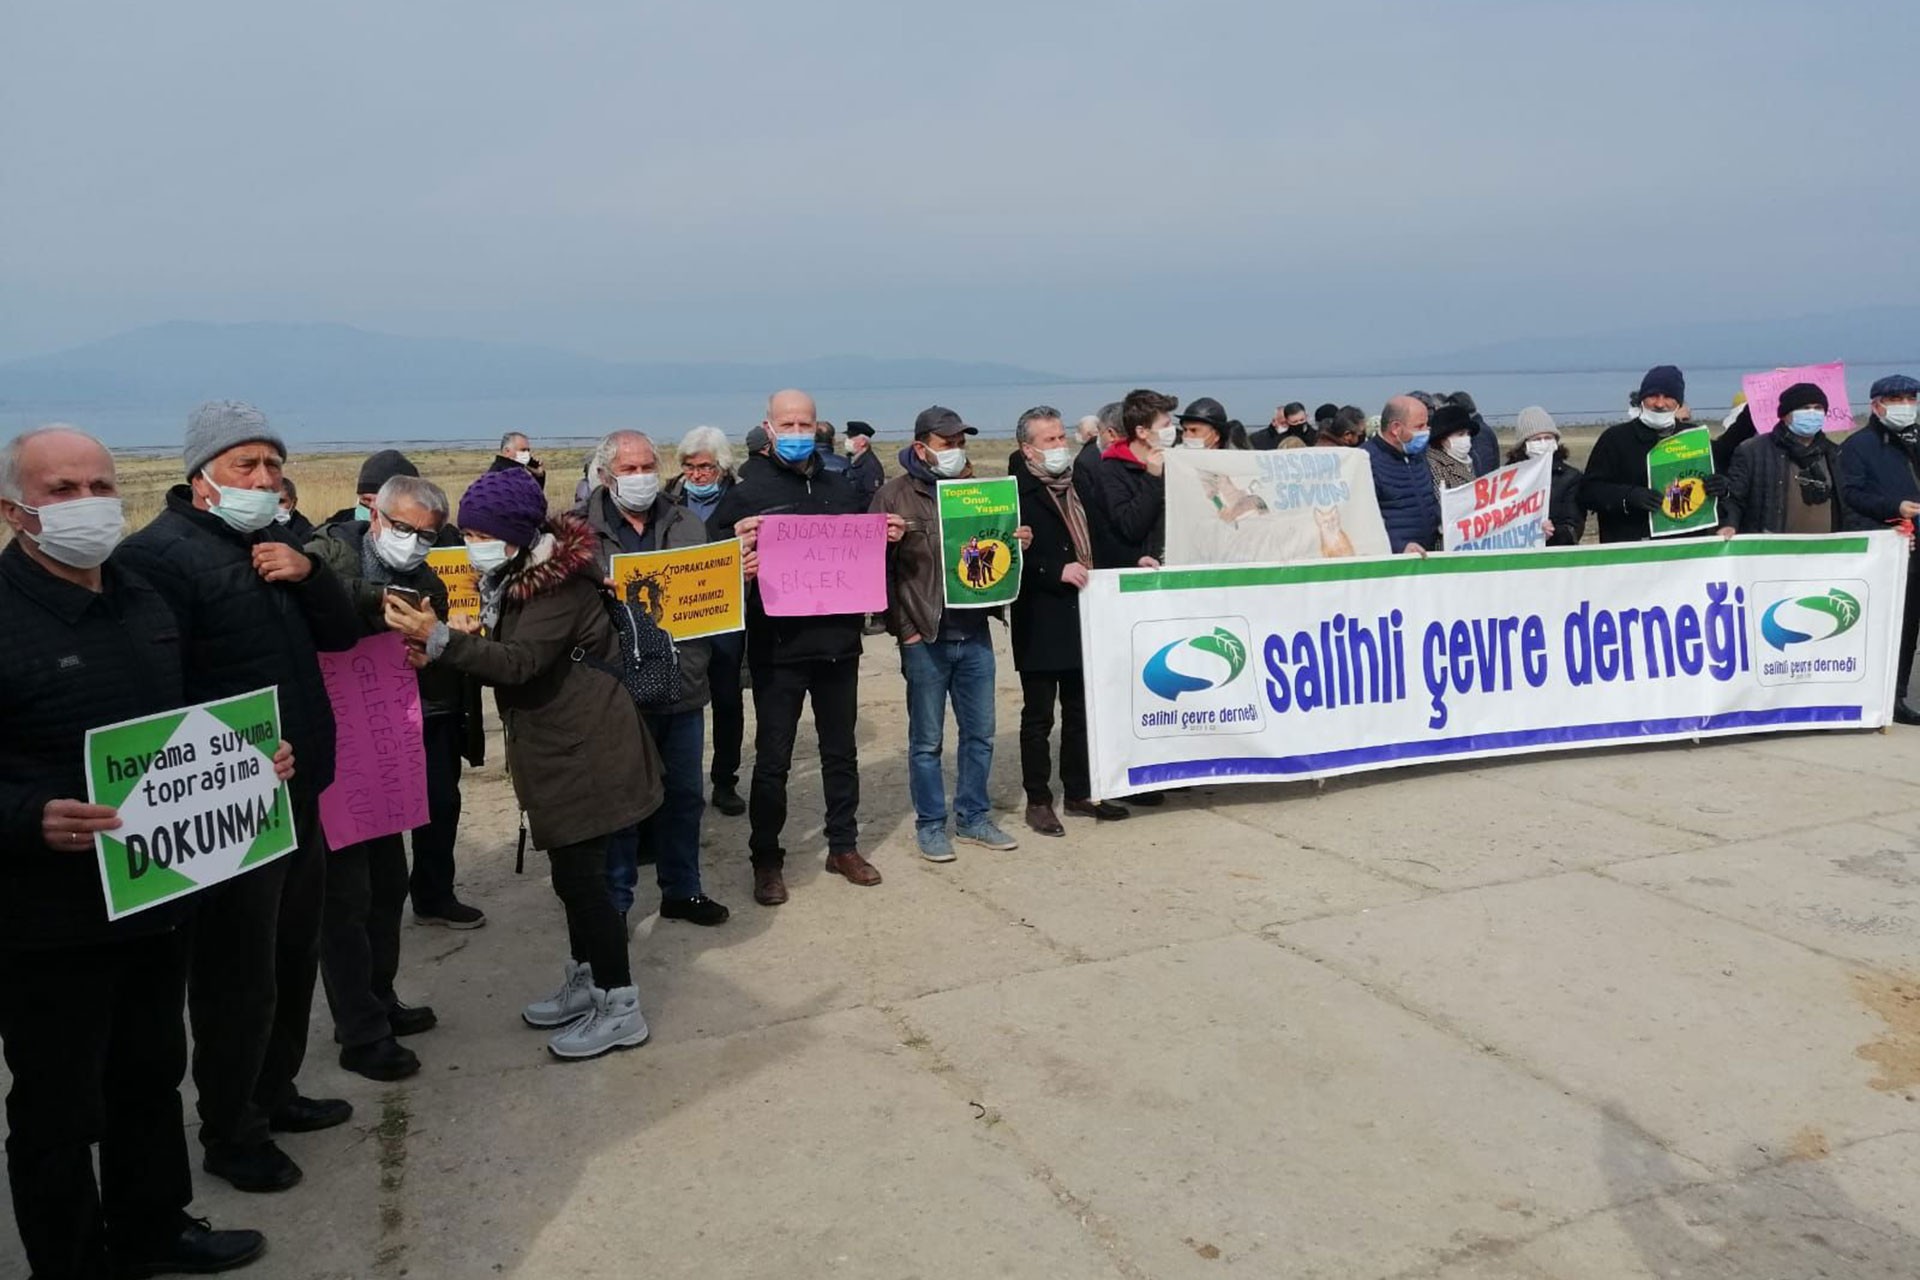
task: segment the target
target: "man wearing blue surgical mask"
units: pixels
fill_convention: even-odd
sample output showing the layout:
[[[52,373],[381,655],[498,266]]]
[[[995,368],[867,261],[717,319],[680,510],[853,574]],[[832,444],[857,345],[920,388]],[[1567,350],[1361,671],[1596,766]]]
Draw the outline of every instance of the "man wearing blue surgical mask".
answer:
[[[198,406],[188,420],[183,455],[187,480],[169,491],[164,510],[123,544],[114,558],[148,580],[171,605],[180,625],[186,699],[196,703],[276,686],[283,729],[301,764],[290,790],[301,845],[294,853],[198,893],[188,1003],[205,1168],[245,1191],[280,1191],[299,1181],[302,1170],[272,1142],[272,1133],[308,1131],[345,1123],[353,1111],[345,1101],[305,1099],[294,1086],[304,1055],[316,973],[326,853],[318,822],[318,797],[334,775],[334,725],[316,651],[350,649],[362,634],[350,598],[335,575],[298,546],[275,520],[287,445],[259,409],[241,402],[221,401]]]
[[[788,812],[787,782],[802,709],[811,702],[826,805],[827,870],[859,886],[879,885],[882,876],[858,850],[859,771],[856,739],[859,662],[863,646],[863,616],[859,613],[772,618],[764,610],[756,584],[747,601],[747,654],[756,708],[756,754],[749,796],[750,845],[756,903],[772,907],[787,902],[782,839]],[[754,545],[761,518],[767,514],[844,516],[863,513],[865,506],[847,471],[826,472],[815,453],[816,408],[811,395],[788,389],[771,396],[763,426],[772,447],[766,463],[749,466],[716,508],[711,529],[718,540],[741,537],[751,574],[758,565]],[[889,516],[887,538],[897,542],[905,531],[905,520]]]
[[[1826,435],[1829,407],[1827,394],[1816,384],[1801,383],[1788,387],[1779,398],[1776,423],[1771,432],[1747,440],[1735,449],[1725,475],[1727,491],[1719,503],[1721,537],[1730,538],[1738,534],[1827,534],[1847,528],[1847,513],[1839,485],[1839,445]]]
[[[676,642],[681,688],[680,702],[663,710],[645,712],[641,718],[661,758],[664,789],[662,805],[649,818],[611,834],[606,854],[609,895],[616,910],[627,919],[634,901],[642,850],[655,866],[662,917],[715,927],[729,919],[729,909],[704,894],[698,858],[703,809],[702,768],[712,646],[707,638]],[[709,542],[706,526],[697,514],[662,491],[658,451],[650,438],[639,431],[620,430],[603,437],[592,456],[591,472],[596,484],[580,511],[594,535],[596,556],[602,575],[610,573],[613,557],[623,554],[677,550]],[[638,613],[647,611],[648,598],[631,589],[625,597]]]
[[[1391,545],[1402,552],[1423,555],[1439,546],[1440,507],[1425,454],[1430,440],[1429,411],[1422,401],[1410,395],[1391,398],[1382,410],[1379,432],[1363,444],[1369,458],[1379,507]]]

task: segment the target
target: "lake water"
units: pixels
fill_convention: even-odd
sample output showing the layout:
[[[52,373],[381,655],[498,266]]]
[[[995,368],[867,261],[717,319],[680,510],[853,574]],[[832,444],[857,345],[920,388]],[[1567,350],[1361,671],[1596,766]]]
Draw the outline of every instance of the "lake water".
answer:
[[[1522,407],[1542,404],[1563,424],[1618,421],[1644,370],[1481,374],[1431,372],[1250,379],[1156,376],[1127,380],[1034,385],[817,390],[820,415],[841,426],[851,419],[872,422],[881,438],[906,439],[915,415],[930,404],[947,405],[989,435],[1009,436],[1020,413],[1037,404],[1053,405],[1073,421],[1140,385],[1177,395],[1183,404],[1203,394],[1219,400],[1251,429],[1266,424],[1277,405],[1298,400],[1311,409],[1323,402],[1353,403],[1375,414],[1388,397],[1412,389],[1471,392],[1488,421],[1507,427]],[[540,448],[587,442],[615,428],[639,428],[670,443],[695,424],[718,425],[736,439],[764,416],[763,392],[719,394],[361,404],[261,406],[294,445],[313,451],[422,443],[492,447],[505,430],[525,431]],[[84,426],[118,449],[176,448],[188,406],[37,409],[30,405],[0,406],[0,435],[56,419]],[[1722,416],[1748,369],[1688,369],[1690,400],[1698,417],[1712,419]],[[1863,413],[1870,382],[1902,367],[1859,364],[1847,370],[1854,410]]]

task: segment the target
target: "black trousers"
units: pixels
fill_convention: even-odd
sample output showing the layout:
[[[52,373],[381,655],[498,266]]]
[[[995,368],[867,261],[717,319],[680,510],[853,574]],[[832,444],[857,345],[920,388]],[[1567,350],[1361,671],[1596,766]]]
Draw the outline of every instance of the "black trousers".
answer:
[[[338,1043],[350,1047],[372,1044],[392,1034],[387,1013],[395,1000],[394,983],[399,964],[402,916],[408,896],[408,867],[402,836],[396,834],[331,852],[327,867],[321,948],[321,972]]]
[[[327,856],[315,792],[295,790],[293,812],[301,846],[291,854],[199,893],[192,935],[187,1006],[193,1033],[192,1073],[197,1087],[202,1144],[256,1145],[268,1140],[267,1115],[296,1097],[295,1080],[304,1058],[319,955]]]
[[[425,717],[423,734],[429,823],[412,831],[412,871],[408,887],[414,911],[430,915],[454,902],[455,849],[462,806],[460,787],[465,732],[462,715],[438,714]]]
[[[708,670],[712,729],[712,757],[709,774],[715,786],[737,787],[741,762],[745,718],[742,673],[745,636],[737,633],[711,639],[711,658]]]
[[[632,985],[626,934],[620,913],[615,909],[608,892],[607,865],[608,835],[548,850],[553,890],[563,903],[572,959],[577,963],[591,963],[595,985],[606,990]]]
[[[780,842],[788,811],[787,783],[803,704],[811,699],[826,808],[825,832],[830,853],[855,851],[858,840],[859,775],[856,736],[858,701],[858,658],[758,666],[752,672],[757,731],[749,804],[751,858],[755,865],[782,866],[785,854]]]
[[[7,1161],[14,1215],[32,1274],[41,1278],[109,1276],[115,1249],[144,1253],[181,1230],[193,1194],[179,1091],[187,1056],[183,1011],[187,968],[187,939],[181,932],[92,947],[0,952],[0,1035],[13,1084],[7,1099]],[[97,1185],[91,1148],[100,1145]]]
[[[1020,719],[1020,753],[1024,788],[1029,804],[1052,804],[1050,746],[1056,700],[1061,713],[1060,774],[1065,800],[1087,800],[1091,795],[1083,673],[1078,671],[1021,673],[1023,702]]]
[[[1896,703],[1905,700],[1914,665],[1916,640],[1920,640],[1920,554],[1909,558],[1903,619],[1899,650],[1895,696]]]

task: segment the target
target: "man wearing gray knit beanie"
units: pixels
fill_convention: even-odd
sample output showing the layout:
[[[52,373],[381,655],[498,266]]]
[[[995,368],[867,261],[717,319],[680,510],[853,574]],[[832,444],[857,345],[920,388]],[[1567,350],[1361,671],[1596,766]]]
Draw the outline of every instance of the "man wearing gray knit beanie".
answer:
[[[329,569],[308,555],[275,520],[287,450],[284,440],[259,409],[238,401],[215,401],[196,407],[187,421],[183,451],[186,482],[170,489],[163,512],[119,547],[115,561],[146,579],[167,600],[179,624],[186,697],[197,703],[275,686],[283,735],[296,753],[290,792],[299,846],[294,852],[197,893],[188,998],[205,1169],[245,1191],[280,1191],[301,1179],[301,1169],[272,1142],[271,1133],[311,1130],[345,1122],[352,1110],[345,1101],[303,1099],[293,1085],[305,1054],[308,1020],[316,976],[326,851],[317,818],[319,792],[332,780],[335,729],[316,651],[350,649],[360,637],[351,597]]]

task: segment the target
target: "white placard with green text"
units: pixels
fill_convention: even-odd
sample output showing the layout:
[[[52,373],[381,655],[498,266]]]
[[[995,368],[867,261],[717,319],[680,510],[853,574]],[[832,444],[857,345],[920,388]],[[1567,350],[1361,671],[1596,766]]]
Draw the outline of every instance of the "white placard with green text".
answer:
[[[287,787],[276,778],[272,758],[282,737],[275,686],[254,692],[89,730],[84,749],[90,802],[118,809],[120,829],[96,835],[95,842],[109,918],[116,920],[238,876],[290,852],[297,844]]]

